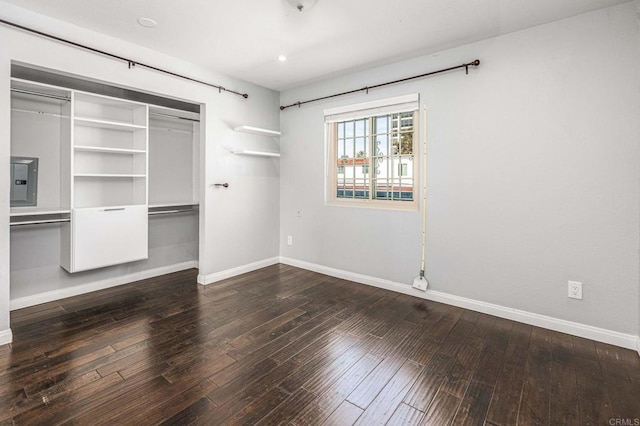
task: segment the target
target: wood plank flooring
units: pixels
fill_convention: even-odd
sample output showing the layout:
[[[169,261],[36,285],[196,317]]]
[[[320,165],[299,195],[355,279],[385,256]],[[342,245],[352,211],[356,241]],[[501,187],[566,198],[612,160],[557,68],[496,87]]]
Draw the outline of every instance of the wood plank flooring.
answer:
[[[358,284],[283,265],[276,265],[205,287],[196,284],[196,270],[185,271],[13,312],[11,316],[14,343],[0,347],[0,425],[71,424],[145,425],[149,424],[200,425],[438,425],[455,424],[486,425],[635,424],[610,422],[640,419],[640,356],[628,350]]]

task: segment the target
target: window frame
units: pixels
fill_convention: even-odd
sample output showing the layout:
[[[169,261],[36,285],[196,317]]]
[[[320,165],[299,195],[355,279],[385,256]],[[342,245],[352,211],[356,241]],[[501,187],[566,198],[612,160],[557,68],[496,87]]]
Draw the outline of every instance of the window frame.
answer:
[[[415,211],[419,210],[420,178],[421,157],[420,146],[420,131],[418,94],[364,103],[356,105],[325,110],[325,204],[331,206],[366,208],[393,210]],[[369,198],[342,198],[337,196],[338,170],[338,122],[367,118],[369,122],[379,116],[408,112],[413,112],[412,162],[413,196],[411,201],[379,199],[374,199],[370,189]],[[370,130],[367,137],[368,158],[372,159],[372,134]],[[343,119],[327,121],[327,117],[336,113],[345,115]],[[402,109],[407,100],[415,100],[415,104],[408,109]],[[367,175],[367,184],[372,185],[371,174]],[[393,105],[400,105],[398,110],[393,110]],[[348,115],[353,112],[353,117]],[[404,160],[400,159],[399,165]],[[370,167],[370,172],[375,169]]]

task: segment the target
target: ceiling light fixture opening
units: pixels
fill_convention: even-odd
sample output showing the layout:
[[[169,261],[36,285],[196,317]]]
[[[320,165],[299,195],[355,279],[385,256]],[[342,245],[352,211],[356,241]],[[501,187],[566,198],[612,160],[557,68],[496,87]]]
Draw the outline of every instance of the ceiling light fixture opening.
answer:
[[[137,19],[138,24],[146,28],[153,28],[157,26],[157,22],[155,20],[148,18],[142,17]]]
[[[288,58],[284,55],[283,54],[279,55],[277,59],[281,62],[285,62],[287,59]]]
[[[316,0],[287,0],[287,3],[296,9],[300,12],[307,10],[313,6],[315,4]]]

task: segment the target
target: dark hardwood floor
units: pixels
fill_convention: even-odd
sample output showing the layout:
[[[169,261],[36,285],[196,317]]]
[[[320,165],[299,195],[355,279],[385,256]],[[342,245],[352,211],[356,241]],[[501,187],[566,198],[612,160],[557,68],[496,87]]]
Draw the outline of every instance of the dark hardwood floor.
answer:
[[[186,271],[13,312],[11,318],[15,343],[0,347],[0,424],[178,424],[405,425],[486,424],[491,425],[538,424],[615,425],[611,421],[640,419],[640,356],[628,350],[358,284],[283,265],[276,265],[205,287],[196,285],[196,271]]]

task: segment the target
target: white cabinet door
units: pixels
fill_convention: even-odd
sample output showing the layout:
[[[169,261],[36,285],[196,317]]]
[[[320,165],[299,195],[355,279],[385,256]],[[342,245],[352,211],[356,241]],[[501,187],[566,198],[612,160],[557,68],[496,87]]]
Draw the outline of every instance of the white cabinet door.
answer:
[[[72,258],[73,272],[87,270],[139,260],[148,259],[148,209],[146,205],[91,208],[76,209],[72,210]]]

